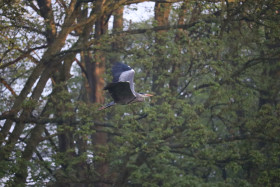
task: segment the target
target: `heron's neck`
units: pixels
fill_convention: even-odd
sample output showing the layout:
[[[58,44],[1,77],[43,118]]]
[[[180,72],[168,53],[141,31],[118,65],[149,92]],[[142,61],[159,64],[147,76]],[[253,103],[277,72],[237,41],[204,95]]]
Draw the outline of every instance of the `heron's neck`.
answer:
[[[136,93],[136,100],[135,98],[136,102],[142,102],[146,99],[145,98],[142,94],[138,93]]]

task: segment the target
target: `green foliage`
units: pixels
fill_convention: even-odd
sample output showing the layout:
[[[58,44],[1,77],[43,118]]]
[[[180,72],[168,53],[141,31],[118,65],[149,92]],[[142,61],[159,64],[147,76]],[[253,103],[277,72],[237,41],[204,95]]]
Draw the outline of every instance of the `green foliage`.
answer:
[[[191,1],[185,2],[186,13],[181,16],[181,2],[172,8],[169,22],[176,24],[180,16],[184,17],[186,27],[177,29],[170,28],[158,31],[154,20],[130,24],[130,29],[152,28],[144,33],[101,37],[98,41],[101,45],[90,46],[94,53],[102,51],[108,59],[117,57],[135,69],[135,87],[137,91],[154,93],[153,97],[145,102],[122,106],[118,105],[102,111],[97,110],[100,104],[91,103],[87,97],[89,86],[81,65],[72,65],[71,78],[67,78],[66,72],[58,71],[51,77],[53,82],[45,88],[51,93],[41,97],[40,103],[29,96],[21,103],[19,112],[30,111],[32,121],[27,121],[20,137],[15,143],[15,147],[7,160],[0,161],[0,176],[7,179],[6,185],[11,183],[15,173],[20,173],[21,166],[16,165],[21,162],[25,164],[30,172],[27,180],[41,186],[46,181],[50,184],[85,184],[90,185],[106,177],[111,179],[106,182],[116,186],[210,186],[280,186],[280,148],[279,133],[280,129],[279,78],[280,67],[279,54],[279,3],[275,1],[248,1],[230,3],[226,1],[215,3],[207,1]],[[9,58],[20,55],[19,48],[46,42],[40,37],[33,42],[28,41],[33,34],[27,35],[21,30],[10,30],[5,27],[2,32],[9,37],[7,41],[1,34],[0,45],[9,51],[1,51],[1,65],[9,62]],[[7,81],[14,87],[28,78],[36,65],[27,61],[21,61],[5,69],[1,69],[1,77],[7,76]],[[27,141],[35,128],[42,125],[44,129],[30,161],[22,159]],[[1,112],[11,107],[16,98],[5,94],[5,87],[1,85]],[[125,47],[120,51],[112,51],[109,45],[114,41],[122,42]],[[13,14],[26,15],[25,8],[16,13],[16,7],[9,5]],[[106,173],[102,177],[97,169],[100,164],[106,165]],[[54,6],[57,21],[63,18],[63,12]],[[13,15],[9,14],[2,26],[12,22]],[[101,139],[105,137],[104,142],[97,145],[96,135],[102,135]],[[31,15],[38,29],[44,28],[37,19]],[[74,43],[74,39],[68,39],[68,44]],[[104,75],[109,83],[111,77]],[[112,66],[108,60],[106,67]],[[9,12],[5,5],[2,9]],[[64,58],[63,65],[68,61]],[[106,97],[107,102],[112,98]],[[16,19],[14,25],[20,20]]]

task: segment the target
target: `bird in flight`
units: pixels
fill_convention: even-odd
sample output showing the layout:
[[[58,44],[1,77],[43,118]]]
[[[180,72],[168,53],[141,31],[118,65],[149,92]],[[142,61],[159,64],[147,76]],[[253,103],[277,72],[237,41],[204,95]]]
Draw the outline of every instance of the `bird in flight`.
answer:
[[[111,102],[98,109],[102,110],[115,105],[115,104],[119,104],[124,105],[133,103],[138,102],[144,102],[144,101],[146,97],[154,96],[150,94],[140,93],[135,92],[134,85],[134,77],[135,71],[129,66],[125,64],[119,62],[115,62],[112,68],[113,80],[114,81],[106,86],[105,86],[104,90],[108,90],[110,94],[114,101]]]

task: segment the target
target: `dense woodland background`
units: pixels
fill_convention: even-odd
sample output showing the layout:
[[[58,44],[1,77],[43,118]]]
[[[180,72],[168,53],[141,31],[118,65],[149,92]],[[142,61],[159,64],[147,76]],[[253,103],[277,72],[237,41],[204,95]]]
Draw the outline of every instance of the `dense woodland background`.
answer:
[[[0,138],[0,186],[23,186],[27,185],[46,186],[94,186],[98,187],[113,186],[177,186],[280,186],[280,12],[280,2],[276,0],[181,0],[153,0],[154,14],[150,19],[136,22],[132,20],[123,18],[124,10],[146,0],[11,0],[5,0],[0,3]],[[136,91],[154,93],[154,97],[146,102],[125,106],[118,105],[103,111],[96,110],[104,103],[112,100],[103,90],[104,85],[111,80],[110,67],[115,61],[122,61],[134,68],[136,72]]]

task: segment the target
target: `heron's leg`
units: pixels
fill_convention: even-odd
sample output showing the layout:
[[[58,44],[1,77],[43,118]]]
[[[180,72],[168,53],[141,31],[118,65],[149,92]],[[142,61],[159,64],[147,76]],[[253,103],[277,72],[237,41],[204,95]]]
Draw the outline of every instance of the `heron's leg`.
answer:
[[[99,108],[98,110],[103,110],[110,107],[115,105],[116,103],[113,101],[111,102],[106,105]]]
[[[135,120],[140,120],[147,117],[149,115],[146,113],[142,114],[139,114],[139,118],[138,116]]]

